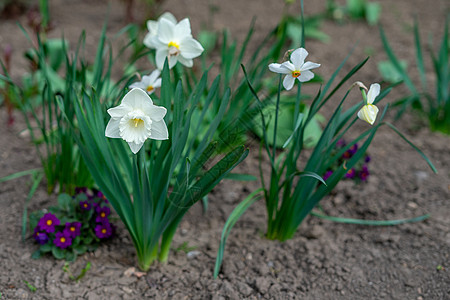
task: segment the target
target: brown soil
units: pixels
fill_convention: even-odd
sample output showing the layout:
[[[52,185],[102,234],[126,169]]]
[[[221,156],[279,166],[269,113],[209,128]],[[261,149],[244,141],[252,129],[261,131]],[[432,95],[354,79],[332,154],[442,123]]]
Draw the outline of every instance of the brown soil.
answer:
[[[197,205],[186,215],[174,239],[173,247],[177,248],[185,242],[196,249],[189,253],[172,251],[168,265],[155,265],[144,277],[127,276],[124,272],[136,263],[133,246],[124,228],[119,226],[118,237],[93,253],[81,256],[71,267],[77,273],[89,260],[93,267],[79,283],[72,282],[62,270],[63,262],[50,257],[34,260],[29,257],[36,247],[30,238],[23,243],[20,238],[22,213],[30,179],[22,178],[0,184],[0,285],[1,299],[264,299],[450,299],[450,154],[450,137],[431,132],[426,126],[415,127],[418,121],[414,115],[406,115],[397,125],[435,164],[439,174],[433,174],[416,152],[387,127],[380,129],[370,148],[371,174],[368,184],[356,186],[348,182],[340,183],[333,194],[322,201],[322,208],[329,215],[367,219],[385,219],[408,218],[428,213],[432,216],[424,222],[387,227],[372,227],[333,223],[309,216],[293,239],[284,243],[264,239],[266,216],[263,202],[255,203],[236,225],[228,239],[224,263],[219,279],[213,280],[212,274],[221,231],[227,216],[242,199],[257,187],[257,183],[222,182],[211,194],[208,212],[203,215],[201,206]],[[283,12],[281,1],[266,1],[168,0],[163,3],[162,11],[169,10],[178,18],[189,16],[195,33],[208,22],[215,29],[229,28],[233,36],[243,40],[253,15],[257,16],[255,41],[259,40],[276,24]],[[359,21],[342,25],[327,20],[321,28],[332,38],[329,44],[307,41],[310,60],[321,63],[320,73],[327,79],[355,43],[359,42],[349,64],[353,65],[363,59],[368,51],[373,53],[370,62],[359,72],[358,79],[368,83],[381,81],[375,63],[385,59],[377,29]],[[414,48],[410,26],[417,15],[423,39],[429,34],[441,36],[449,4],[444,0],[383,0],[381,21],[398,55],[408,61],[412,71],[414,64]],[[83,28],[88,29],[86,53],[93,53],[109,5],[103,1],[70,1],[56,0],[51,2],[51,11],[57,28],[51,35],[59,38],[62,31],[74,44]],[[34,148],[27,139],[18,135],[26,126],[17,113],[17,120],[12,128],[6,127],[6,110],[1,108],[0,115],[0,177],[40,166]],[[13,75],[18,76],[26,72],[27,66],[21,54],[29,45],[13,19],[0,20],[0,44],[11,43],[16,51],[13,58]],[[123,3],[111,2],[108,32],[112,35],[125,25]],[[40,185],[28,209],[37,210],[53,204],[56,196],[47,196],[45,185]],[[251,146],[251,153],[238,170],[257,175],[257,147]],[[323,11],[325,1],[304,2],[307,15]],[[208,3],[218,5],[218,12],[210,19]],[[136,8],[135,17],[139,19],[145,15],[142,7]],[[392,100],[401,95],[401,88],[388,97]],[[24,280],[37,288],[36,292],[30,292]],[[357,132],[369,126],[361,123],[353,131]],[[25,16],[20,16],[18,20],[25,24]],[[387,119],[392,119],[395,111],[391,111]],[[351,101],[358,101],[355,94]]]

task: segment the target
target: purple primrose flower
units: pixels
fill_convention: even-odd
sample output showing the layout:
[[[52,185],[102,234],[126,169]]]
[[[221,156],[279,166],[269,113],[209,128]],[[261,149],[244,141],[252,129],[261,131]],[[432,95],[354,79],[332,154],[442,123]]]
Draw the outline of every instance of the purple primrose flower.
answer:
[[[367,155],[368,156],[366,156],[364,161],[367,163],[371,161],[371,157]]]
[[[64,232],[57,232],[55,236],[55,238],[53,242],[56,246],[63,249],[68,247],[72,245],[72,239],[66,230],[62,231]]]
[[[66,232],[66,235],[71,236],[69,237],[74,238],[80,235],[81,233],[81,225],[83,225],[79,222],[74,222],[70,223],[66,223],[65,226],[64,232]]]
[[[42,230],[47,232],[50,233],[55,231],[55,226],[59,225],[60,224],[60,220],[54,215],[51,213],[47,213],[39,220],[38,225],[38,227]]]
[[[95,233],[98,238],[103,239],[111,237],[113,233],[113,228],[109,222],[103,222],[105,223],[98,224],[95,228]]]
[[[86,211],[90,210],[92,205],[91,204],[89,201],[80,201],[79,205],[80,205],[81,210]]]
[[[359,174],[359,176],[362,181],[366,181],[368,177],[370,174],[370,173],[367,166],[365,164],[362,168],[362,169]]]
[[[356,172],[354,168],[351,168],[350,171],[349,169],[345,175],[346,178],[354,178],[356,174]]]
[[[358,144],[355,144],[349,148],[345,153],[344,151],[343,157],[344,159],[348,159],[350,158],[357,152],[358,148]]]
[[[108,217],[110,214],[110,208],[107,206],[102,206],[104,207],[97,206],[96,211],[97,213],[96,222],[108,222]]]
[[[36,242],[42,245],[47,243],[49,239],[47,234],[44,232],[40,231],[39,227],[37,225],[34,230],[33,237],[35,238]]]

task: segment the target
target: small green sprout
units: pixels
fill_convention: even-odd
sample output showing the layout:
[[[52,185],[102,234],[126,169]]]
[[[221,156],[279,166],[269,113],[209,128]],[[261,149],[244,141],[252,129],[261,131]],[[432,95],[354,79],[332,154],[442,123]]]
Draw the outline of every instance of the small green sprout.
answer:
[[[37,288],[28,282],[29,281],[24,280],[23,281],[27,286],[32,293],[36,292],[37,290]]]
[[[86,272],[90,270],[91,266],[91,262],[87,262],[85,267],[83,268],[78,276],[73,275],[73,274],[70,269],[70,266],[68,262],[65,262],[65,263],[62,269],[63,269],[64,272],[68,274],[69,278],[74,281],[78,282],[85,276]]]

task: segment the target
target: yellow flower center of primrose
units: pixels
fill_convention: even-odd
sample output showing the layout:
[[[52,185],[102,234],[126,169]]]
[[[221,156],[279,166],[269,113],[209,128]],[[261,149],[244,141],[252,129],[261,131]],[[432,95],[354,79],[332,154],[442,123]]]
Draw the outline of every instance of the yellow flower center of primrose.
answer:
[[[103,218],[106,216],[104,212],[103,212],[99,215]]]
[[[46,224],[49,226],[53,225],[52,224],[52,220],[47,220]]]
[[[147,92],[152,92],[154,89],[155,88],[151,85],[150,85],[148,86],[147,87]]]
[[[88,204],[86,203],[85,202],[83,206],[86,208],[88,207]]]
[[[301,74],[301,72],[299,71],[292,71],[292,76],[295,78],[299,77]]]
[[[75,232],[75,227],[70,227],[70,231]]]
[[[66,240],[64,237],[61,237],[60,240],[63,244]]]
[[[106,234],[107,230],[106,229],[102,229],[101,232],[104,234]]]
[[[137,126],[141,127],[144,123],[144,121],[143,120],[138,118],[135,118],[131,120],[135,128],[139,127]]]

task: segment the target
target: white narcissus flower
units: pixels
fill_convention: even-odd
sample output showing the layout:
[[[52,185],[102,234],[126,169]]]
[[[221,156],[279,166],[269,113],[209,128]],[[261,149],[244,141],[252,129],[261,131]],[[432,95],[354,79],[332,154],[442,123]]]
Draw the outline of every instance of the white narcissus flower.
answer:
[[[147,75],[143,76],[141,81],[140,82],[136,82],[130,85],[129,87],[130,89],[135,88],[139,88],[147,92],[149,95],[153,93],[155,89],[161,87],[161,78],[159,78],[160,74],[160,70],[154,70],[151,74],[147,76]]]
[[[199,57],[204,50],[200,43],[192,37],[189,19],[186,18],[176,24],[166,18],[161,18],[158,22],[158,31],[156,35],[151,37],[149,42],[150,48],[156,48],[156,58],[155,58],[158,69],[162,70],[166,57],[168,58],[169,68],[173,68],[178,61],[187,67],[193,67],[193,58]]]
[[[380,91],[380,84],[376,83],[370,86],[367,96],[367,102],[360,110],[357,115],[361,120],[365,121],[371,125],[375,122],[379,109],[374,105],[372,104],[377,96],[379,95]]]
[[[158,24],[161,19],[165,19],[174,24],[175,26],[177,23],[177,21],[175,17],[169,12],[165,12],[159,17],[157,21],[155,21],[151,20],[147,21],[147,28],[149,32],[146,35],[143,42],[146,47],[151,48],[155,48],[151,41],[152,37],[156,36],[158,32]]]
[[[146,139],[164,140],[168,139],[168,130],[163,118],[166,114],[167,110],[163,107],[154,105],[151,99],[146,92],[138,88],[134,88],[124,96],[120,105],[116,107],[107,110],[111,118],[107,125],[105,132],[105,137],[116,138],[121,138],[129,144],[131,151],[135,154],[141,149]]]
[[[314,73],[309,70],[319,67],[321,65],[316,63],[310,62],[305,62],[305,58],[307,57],[308,53],[304,48],[299,48],[292,52],[290,57],[290,61],[283,62],[282,64],[274,63],[270,64],[269,67],[270,71],[281,74],[286,74],[286,75],[283,81],[283,85],[286,90],[291,90],[297,78],[301,82],[305,82],[310,80],[314,77]]]

